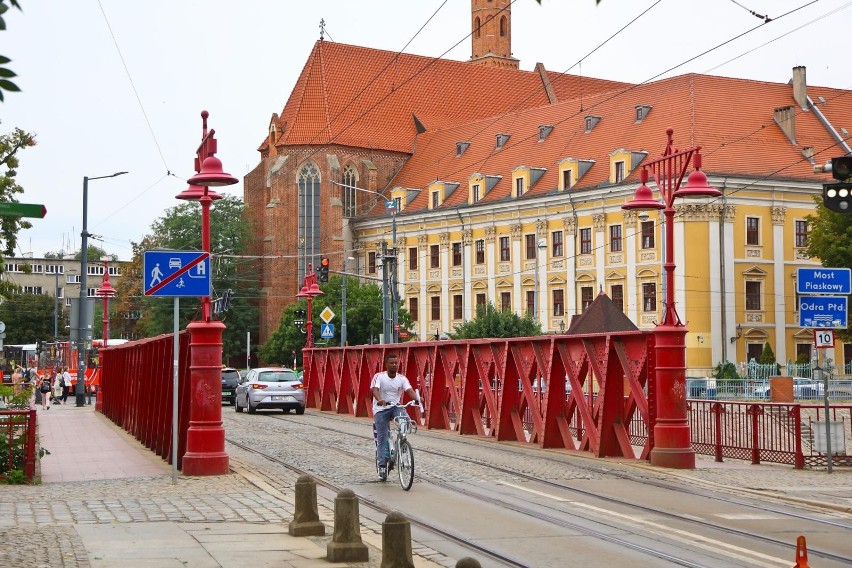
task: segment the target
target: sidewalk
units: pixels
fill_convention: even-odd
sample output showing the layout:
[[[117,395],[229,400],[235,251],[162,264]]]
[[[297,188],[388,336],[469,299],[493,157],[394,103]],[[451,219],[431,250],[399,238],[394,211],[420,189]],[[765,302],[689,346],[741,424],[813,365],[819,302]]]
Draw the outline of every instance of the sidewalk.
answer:
[[[0,566],[33,567],[53,566],[106,568],[189,567],[261,568],[268,566],[300,568],[336,566],[378,567],[381,562],[381,526],[363,526],[361,537],[370,550],[369,563],[329,563],[325,558],[333,527],[333,503],[319,501],[320,520],[327,526],[327,537],[292,537],[287,533],[289,520],[293,518],[295,474],[277,477],[273,488],[231,451],[231,474],[222,476],[186,477],[180,474],[173,485],[170,466],[94,409],[94,404],[77,408],[69,398],[68,404],[52,406],[50,410],[38,409],[39,445],[51,453],[40,460],[41,486],[0,486]],[[414,564],[424,568],[444,566],[418,555]]]

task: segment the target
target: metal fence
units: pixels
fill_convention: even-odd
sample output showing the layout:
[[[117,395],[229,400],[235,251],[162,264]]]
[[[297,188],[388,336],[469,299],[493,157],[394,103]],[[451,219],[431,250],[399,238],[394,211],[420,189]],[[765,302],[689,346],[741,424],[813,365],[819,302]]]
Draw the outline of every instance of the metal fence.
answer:
[[[0,457],[3,461],[0,465],[0,479],[7,479],[13,471],[22,471],[26,480],[31,482],[35,475],[36,433],[36,409],[27,410],[6,410],[0,411]]]

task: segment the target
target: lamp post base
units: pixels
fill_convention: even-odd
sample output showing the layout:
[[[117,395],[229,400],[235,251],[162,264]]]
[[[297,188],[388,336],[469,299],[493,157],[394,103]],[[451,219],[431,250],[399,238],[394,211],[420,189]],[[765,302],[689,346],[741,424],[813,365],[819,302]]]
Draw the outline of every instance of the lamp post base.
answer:
[[[228,474],[229,469],[229,459],[224,450],[225,437],[221,417],[221,383],[222,335],[226,325],[219,321],[193,322],[186,327],[190,334],[190,421],[187,433],[186,450],[182,462],[183,475],[207,476]]]
[[[654,331],[656,372],[654,377],[656,390],[657,410],[657,418],[654,427],[654,446],[649,457],[651,465],[677,469],[695,469],[695,452],[692,447],[690,430],[687,412],[685,375],[685,340],[688,328],[681,324],[664,324],[656,327]]]

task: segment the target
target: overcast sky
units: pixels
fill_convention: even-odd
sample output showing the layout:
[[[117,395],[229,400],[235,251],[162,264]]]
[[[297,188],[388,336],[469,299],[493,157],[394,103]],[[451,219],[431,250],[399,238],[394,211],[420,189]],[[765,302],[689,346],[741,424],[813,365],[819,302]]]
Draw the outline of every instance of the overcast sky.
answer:
[[[227,171],[240,179],[259,162],[258,150],[273,112],[280,112],[319,33],[320,19],[326,20],[325,40],[463,61],[470,57],[470,0],[75,0],[20,0],[25,11],[9,10],[6,31],[0,32],[0,53],[10,58],[22,93],[9,93],[0,105],[0,130],[8,134],[15,126],[36,134],[39,146],[23,151],[17,180],[26,189],[19,202],[46,204],[46,218],[32,220],[33,228],[20,234],[18,254],[80,249],[83,179],[128,170],[129,175],[89,182],[88,230],[98,236],[93,242],[123,260],[131,259],[131,241],[139,242],[164,210],[179,203],[173,197],[185,189],[201,134],[200,110],[207,109],[219,142],[219,156]],[[550,70],[636,83],[691,72],[787,83],[793,66],[806,65],[808,84],[851,89],[852,79],[847,31],[852,23],[852,2],[840,0],[660,0],[567,0],[515,0],[512,10],[512,49],[523,70],[531,70],[540,61]],[[702,56],[696,56],[756,27],[760,28]],[[222,190],[242,196],[242,183]],[[766,24],[749,11],[775,18]],[[625,26],[622,32],[598,47]]]

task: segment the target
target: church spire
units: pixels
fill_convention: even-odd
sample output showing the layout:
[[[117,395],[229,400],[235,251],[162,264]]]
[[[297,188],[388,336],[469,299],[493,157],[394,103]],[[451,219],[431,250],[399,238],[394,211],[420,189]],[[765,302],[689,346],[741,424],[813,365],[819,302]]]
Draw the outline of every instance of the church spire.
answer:
[[[472,0],[472,35],[472,53],[470,62],[478,64],[515,69],[519,69],[519,61],[511,56],[511,0]]]

